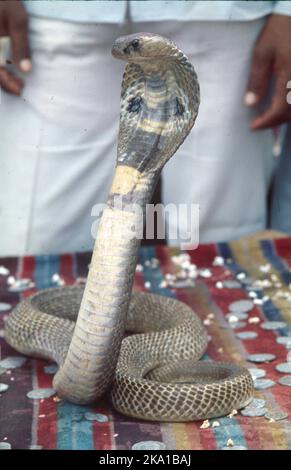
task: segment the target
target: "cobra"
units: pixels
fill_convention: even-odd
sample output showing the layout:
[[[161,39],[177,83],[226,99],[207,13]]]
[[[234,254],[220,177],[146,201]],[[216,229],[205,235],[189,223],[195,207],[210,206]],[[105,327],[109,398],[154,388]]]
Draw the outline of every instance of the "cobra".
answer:
[[[9,344],[22,353],[56,361],[59,366],[53,384],[59,395],[76,404],[93,404],[110,389],[113,406],[120,412],[128,416],[150,420],[171,421],[186,421],[221,416],[244,406],[252,399],[253,383],[249,371],[233,364],[216,363],[212,361],[199,361],[207,346],[207,333],[199,318],[189,306],[172,298],[132,291],[140,240],[134,236],[132,228],[140,224],[140,215],[133,208],[136,204],[144,210],[150,199],[163,166],[171,158],[187,136],[195,122],[199,105],[199,85],[195,71],[185,55],[168,39],[150,33],[141,33],[116,39],[112,49],[113,56],[127,62],[122,84],[120,122],[116,170],[106,207],[102,215],[85,286],[75,285],[42,291],[21,302],[10,315],[5,326],[5,337]],[[124,338],[125,329],[135,334]]]

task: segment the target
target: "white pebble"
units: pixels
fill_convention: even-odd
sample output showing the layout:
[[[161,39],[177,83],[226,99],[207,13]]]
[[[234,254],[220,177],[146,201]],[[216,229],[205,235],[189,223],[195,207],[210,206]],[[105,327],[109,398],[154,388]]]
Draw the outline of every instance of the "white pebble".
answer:
[[[200,429],[206,429],[210,427],[210,424],[208,418],[206,421],[205,419],[200,427]]]
[[[256,324],[260,322],[260,318],[258,317],[252,317],[248,319],[248,323],[252,324]]]
[[[212,261],[213,266],[223,266],[224,264],[224,258],[220,256],[216,256],[213,261],[213,263]]]
[[[199,271],[199,275],[204,278],[210,278],[212,275],[211,271],[209,271],[211,270],[206,268],[204,269],[200,269]]]
[[[8,276],[10,272],[9,269],[8,269],[5,267],[1,265],[0,268],[0,275],[4,276]]]
[[[9,276],[7,279],[7,283],[8,285],[12,285],[15,284],[15,277],[13,276]]]
[[[248,294],[249,297],[254,299],[257,298],[257,293],[254,291],[250,291]]]
[[[253,301],[255,305],[259,305],[260,306],[264,304],[262,303],[264,303],[262,299],[258,298],[254,299]]]
[[[261,272],[266,273],[268,273],[270,271],[271,267],[271,265],[269,264],[264,264],[266,265],[261,265],[259,268]]]
[[[237,279],[242,280],[246,278],[246,274],[242,272],[240,273],[239,273],[236,275]]]
[[[237,321],[239,320],[237,316],[233,315],[230,315],[228,318],[228,322],[231,323],[239,322]]]

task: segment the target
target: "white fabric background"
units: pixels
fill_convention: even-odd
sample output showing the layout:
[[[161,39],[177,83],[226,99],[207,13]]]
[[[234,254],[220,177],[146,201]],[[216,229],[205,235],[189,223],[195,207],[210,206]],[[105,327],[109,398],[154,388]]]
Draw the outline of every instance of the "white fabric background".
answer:
[[[30,36],[33,58],[33,72],[25,78],[26,86],[21,98],[2,93],[0,112],[0,255],[52,253],[87,250],[92,248],[91,226],[94,220],[91,216],[92,206],[98,202],[105,202],[114,171],[118,125],[120,86],[124,64],[110,57],[111,44],[115,38],[128,32],[129,28],[121,25],[96,25],[30,18]],[[225,240],[264,228],[266,215],[266,194],[272,171],[271,132],[250,133],[249,128],[251,113],[243,104],[243,96],[248,75],[251,52],[255,39],[263,24],[263,19],[251,22],[219,23],[145,23],[132,26],[131,31],[146,30],[163,34],[174,40],[188,55],[197,70],[201,85],[202,102],[195,129],[164,171],[164,202],[199,203],[201,208],[200,241]]]

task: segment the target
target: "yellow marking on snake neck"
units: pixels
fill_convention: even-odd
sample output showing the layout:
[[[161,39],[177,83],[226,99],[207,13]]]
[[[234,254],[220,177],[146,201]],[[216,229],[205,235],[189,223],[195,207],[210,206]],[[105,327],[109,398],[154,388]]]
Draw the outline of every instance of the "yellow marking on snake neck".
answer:
[[[145,119],[138,124],[138,128],[143,130],[147,132],[156,133],[156,134],[165,133],[167,127],[167,123],[163,121],[154,121],[149,119]]]
[[[138,182],[142,175],[137,169],[125,165],[121,165],[116,167],[116,171],[114,179],[111,188],[111,193],[123,194],[127,194],[133,190]]]

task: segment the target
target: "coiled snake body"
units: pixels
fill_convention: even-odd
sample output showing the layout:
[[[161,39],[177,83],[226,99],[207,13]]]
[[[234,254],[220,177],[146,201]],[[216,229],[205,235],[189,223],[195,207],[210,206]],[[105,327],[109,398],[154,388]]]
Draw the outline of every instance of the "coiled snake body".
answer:
[[[58,363],[59,369],[54,378],[54,387],[60,395],[77,404],[92,404],[111,387],[111,397],[114,407],[123,414],[149,420],[174,421],[187,421],[224,415],[247,404],[252,399],[253,387],[252,378],[247,370],[231,364],[220,364],[209,361],[197,362],[207,348],[207,334],[198,316],[186,305],[174,299],[150,294],[131,293],[140,242],[132,230],[140,225],[140,212],[136,211],[137,204],[144,211],[163,167],[188,135],[195,121],[199,105],[199,87],[196,75],[186,56],[170,40],[148,33],[141,33],[116,39],[112,50],[114,56],[127,61],[122,86],[117,166],[107,204],[101,219],[85,287],[69,286],[43,291],[21,302],[7,319],[5,327],[5,337],[9,344],[24,354],[52,359]],[[123,338],[126,329],[137,334]]]

